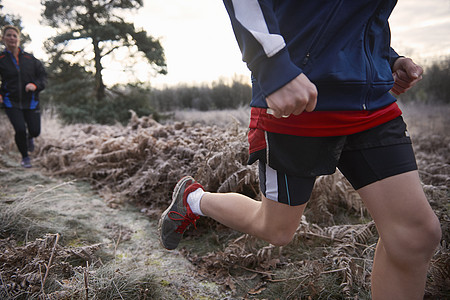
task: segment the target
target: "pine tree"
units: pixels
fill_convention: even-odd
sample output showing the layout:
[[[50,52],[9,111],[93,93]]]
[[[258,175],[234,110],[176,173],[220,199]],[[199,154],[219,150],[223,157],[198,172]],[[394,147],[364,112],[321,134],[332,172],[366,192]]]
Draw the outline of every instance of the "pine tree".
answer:
[[[95,78],[95,96],[98,102],[105,98],[105,86],[102,75],[102,58],[112,55],[120,49],[128,49],[130,53],[130,59],[138,58],[143,55],[155,72],[162,74],[167,73],[164,51],[158,39],[149,36],[145,30],[135,28],[134,24],[125,21],[123,17],[127,12],[141,8],[143,4],[142,0],[46,0],[41,0],[45,8],[42,14],[45,23],[57,30],[58,34],[47,42],[47,48],[52,54],[53,59],[63,59],[71,63],[75,62],[81,66],[85,67],[87,71],[93,71]],[[70,47],[70,43],[82,40],[91,46],[76,51],[74,47]]]

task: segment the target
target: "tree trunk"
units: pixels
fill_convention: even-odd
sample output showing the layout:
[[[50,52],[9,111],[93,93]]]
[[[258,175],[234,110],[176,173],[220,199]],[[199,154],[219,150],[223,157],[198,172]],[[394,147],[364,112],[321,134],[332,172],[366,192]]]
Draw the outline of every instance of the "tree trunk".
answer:
[[[94,61],[95,59],[95,71],[96,69],[95,76],[95,89],[96,97],[97,101],[100,101],[104,99],[105,95],[105,86],[103,82],[102,75],[101,73],[103,68],[101,64],[101,52],[99,46],[99,42],[96,37],[93,37],[94,55],[95,53]]]

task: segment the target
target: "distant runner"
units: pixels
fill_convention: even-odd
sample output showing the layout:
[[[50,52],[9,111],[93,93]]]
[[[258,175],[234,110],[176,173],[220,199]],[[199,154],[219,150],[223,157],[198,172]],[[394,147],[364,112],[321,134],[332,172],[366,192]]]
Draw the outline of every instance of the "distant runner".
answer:
[[[20,30],[16,27],[11,25],[7,25],[2,28],[1,36],[5,49],[0,55],[0,72],[1,78],[0,103],[5,109],[8,117],[15,131],[15,142],[22,156],[21,165],[26,168],[32,168],[29,152],[33,152],[34,148],[34,138],[40,135],[41,125],[39,106],[39,94],[45,87],[47,80],[46,72],[42,63],[32,55],[23,51],[20,47]]]

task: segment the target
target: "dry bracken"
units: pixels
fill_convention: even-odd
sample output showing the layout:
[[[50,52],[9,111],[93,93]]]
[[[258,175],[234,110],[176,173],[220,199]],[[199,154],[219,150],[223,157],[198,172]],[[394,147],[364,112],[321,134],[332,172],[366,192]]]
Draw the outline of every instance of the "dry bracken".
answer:
[[[127,126],[80,125],[64,129],[64,133],[54,138],[42,138],[37,145],[39,166],[52,175],[68,175],[88,180],[113,207],[126,201],[135,203],[152,211],[161,211],[167,206],[172,190],[178,179],[185,175],[192,175],[211,192],[239,192],[258,199],[259,193],[257,170],[255,166],[247,166],[248,150],[246,139],[247,130],[234,124],[224,127],[178,122],[161,125],[149,117],[138,118],[134,113]],[[276,247],[245,234],[227,241],[219,248],[200,255],[186,248],[182,251],[197,267],[199,276],[212,277],[236,293],[239,288],[250,291],[247,296],[264,295],[269,289],[267,283],[276,284],[290,283],[282,287],[285,299],[309,298],[314,299],[326,299],[324,295],[336,286],[335,294],[342,298],[352,299],[362,291],[370,291],[370,276],[375,245],[378,237],[375,226],[359,196],[339,171],[334,174],[317,178],[307,211],[290,244],[284,247]],[[450,237],[448,203],[450,176],[450,139],[446,134],[419,135],[412,137],[424,190],[441,223],[443,231],[443,240],[432,261],[427,282],[426,296],[436,299],[450,296],[450,263],[448,241]],[[20,266],[21,276],[1,288],[12,295],[19,285],[28,290],[38,285],[35,266],[46,260],[27,263],[35,268],[25,272],[26,265]],[[1,150],[11,150],[11,134],[0,130]],[[29,251],[3,241],[1,260],[12,251]],[[259,283],[253,286],[238,286],[247,278],[255,278],[248,273],[258,275]],[[301,253],[300,249],[308,249],[309,253]],[[350,219],[352,224],[339,222]]]

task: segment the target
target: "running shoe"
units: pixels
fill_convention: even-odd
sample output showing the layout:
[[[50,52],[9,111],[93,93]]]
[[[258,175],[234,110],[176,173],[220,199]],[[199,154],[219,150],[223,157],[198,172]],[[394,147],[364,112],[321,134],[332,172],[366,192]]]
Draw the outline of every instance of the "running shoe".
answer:
[[[174,189],[172,196],[172,201],[169,207],[162,214],[158,225],[158,229],[160,234],[160,241],[163,247],[169,250],[172,250],[176,248],[181,240],[184,232],[192,224],[196,229],[196,225],[195,223],[199,216],[193,213],[187,202],[187,196],[192,192],[203,187],[190,176],[184,176],[177,184]]]
[[[21,162],[21,166],[25,168],[30,168],[32,167],[30,158],[28,157],[24,157],[26,158],[23,158]]]

